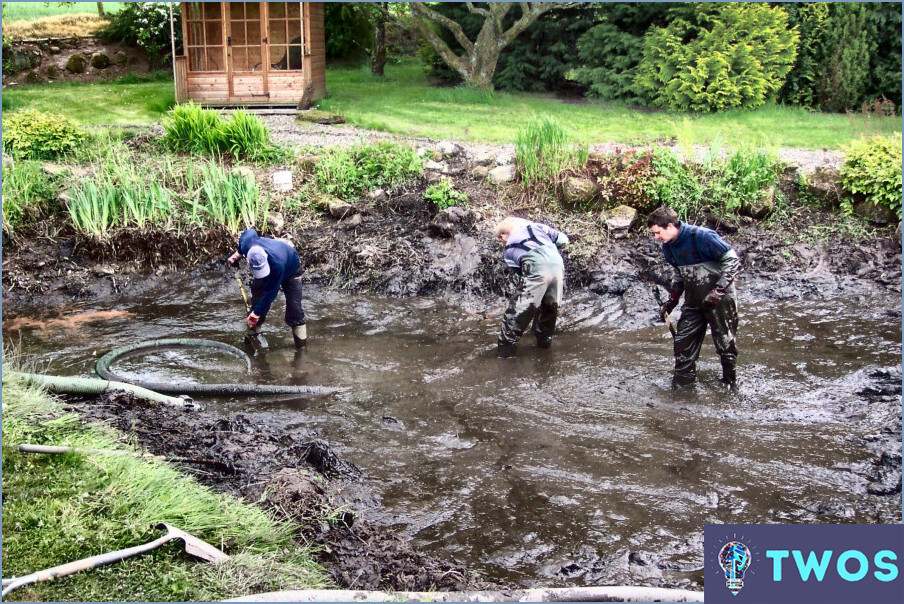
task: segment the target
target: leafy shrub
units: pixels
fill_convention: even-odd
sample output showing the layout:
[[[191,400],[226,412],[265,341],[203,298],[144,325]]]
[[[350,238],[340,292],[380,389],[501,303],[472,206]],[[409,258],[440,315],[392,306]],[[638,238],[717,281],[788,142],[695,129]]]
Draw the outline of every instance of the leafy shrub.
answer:
[[[153,62],[159,61],[171,51],[170,28],[168,3],[158,2],[126,2],[118,12],[113,15],[109,24],[97,31],[97,35],[105,42],[122,42],[128,45],[141,47],[147,52],[149,59]],[[181,10],[179,3],[173,3],[174,27],[177,48],[182,44]]]
[[[676,155],[666,148],[659,148],[654,151],[652,163],[653,176],[648,183],[647,195],[655,206],[666,205],[675,210],[681,220],[687,220],[698,212],[702,201],[703,189],[696,174],[681,161]]]
[[[516,139],[516,160],[523,188],[528,188],[539,184],[552,182],[556,176],[569,167],[579,168],[587,161],[587,151],[573,144],[563,128],[554,118],[542,116],[530,120],[523,129],[519,129]]]
[[[435,204],[438,209],[442,210],[455,205],[464,204],[467,200],[467,194],[456,190],[448,179],[444,179],[429,186],[425,193],[425,199]]]
[[[756,3],[703,3],[677,9],[688,15],[676,18],[665,27],[654,27],[645,35],[643,57],[637,68],[635,83],[640,93],[653,104],[675,110],[709,112],[735,107],[755,108],[775,98],[794,62],[798,40],[797,32],[788,30],[787,16],[782,8]]]
[[[902,186],[902,134],[898,133],[893,136],[876,136],[856,141],[846,147],[847,156],[840,170],[843,188],[852,194],[865,196],[865,200],[879,206],[884,206],[894,211],[899,218],[902,216],[901,196]]]
[[[646,193],[653,174],[652,164],[653,152],[623,153],[619,150],[612,154],[592,157],[588,159],[586,169],[597,184],[601,201],[607,206],[615,203],[629,205],[640,210],[649,209],[649,197]]]
[[[812,108],[818,107],[819,103],[817,91],[821,77],[819,65],[825,43],[827,24],[830,10],[828,3],[810,2],[808,3],[788,3],[783,5],[789,17],[789,25],[798,28],[800,39],[796,60],[780,92],[780,99],[791,104]]]
[[[30,161],[20,161],[3,170],[2,187],[2,208],[3,218],[2,227],[6,233],[11,234],[18,228],[27,222],[38,220],[46,213],[55,195],[55,186],[50,176],[46,173],[38,162]]]
[[[423,162],[411,147],[405,146],[390,142],[379,142],[371,145],[358,145],[349,149],[338,149],[324,155],[315,168],[315,184],[318,191],[331,194],[343,199],[353,199],[375,188],[394,189],[420,176],[423,171]]]
[[[825,41],[824,58],[820,66],[821,75],[818,90],[818,95],[821,109],[831,111],[843,111],[857,106],[863,99],[870,80],[870,60],[876,50],[875,27],[870,17],[871,8],[861,3],[836,3],[832,8],[826,27],[827,31]]]
[[[63,115],[24,109],[3,117],[3,149],[14,156],[29,159],[52,159],[72,151],[86,138],[87,134],[73,121]]]

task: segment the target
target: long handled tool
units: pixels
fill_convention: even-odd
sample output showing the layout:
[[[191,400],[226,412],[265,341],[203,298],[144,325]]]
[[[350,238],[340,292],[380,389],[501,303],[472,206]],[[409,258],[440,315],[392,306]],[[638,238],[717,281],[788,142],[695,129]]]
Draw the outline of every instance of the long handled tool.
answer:
[[[57,566],[20,577],[2,580],[3,589],[2,594],[3,598],[21,586],[49,580],[113,563],[153,550],[170,541],[179,539],[183,541],[186,553],[212,563],[219,563],[228,559],[228,555],[217,548],[177,528],[165,523],[159,523],[156,528],[166,528],[166,534],[155,540],[148,543],[87,558]]]
[[[653,289],[654,296],[659,306],[660,313],[666,323],[673,338],[675,338],[677,334],[677,330],[668,313],[665,312],[665,305],[659,287],[654,284]]]
[[[266,352],[268,349],[268,342],[262,333],[255,333],[248,327],[245,336],[245,340],[256,353]],[[246,307],[246,316],[251,313],[251,306],[246,292],[241,279],[236,270],[235,276]]]

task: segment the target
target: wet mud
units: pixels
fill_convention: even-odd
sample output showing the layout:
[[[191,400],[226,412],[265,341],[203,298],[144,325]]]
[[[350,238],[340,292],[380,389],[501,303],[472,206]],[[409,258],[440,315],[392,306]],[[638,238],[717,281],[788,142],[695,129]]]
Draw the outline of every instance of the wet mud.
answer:
[[[465,180],[473,208],[464,220],[439,222],[418,188],[399,192],[384,204],[340,221],[322,217],[287,229],[306,266],[306,310],[310,317],[310,352],[292,357],[290,336],[277,313],[267,327],[273,353],[255,360],[256,379],[270,383],[353,386],[353,394],[311,401],[208,401],[206,411],[190,414],[144,404],[122,395],[72,404],[88,420],[109,421],[156,454],[198,461],[179,463],[206,484],[273,509],[299,526],[299,541],[321,546],[321,560],[341,588],[431,590],[618,584],[702,589],[702,525],[707,522],[901,522],[901,247],[890,230],[877,230],[869,246],[851,241],[789,238],[788,233],[831,224],[831,218],[816,211],[778,229],[752,222],[697,221],[718,229],[738,252],[745,270],[738,279],[741,392],[733,397],[719,387],[711,342],[706,340],[697,391],[677,396],[668,389],[672,345],[664,325],[650,323],[657,310],[651,287],[667,282],[659,247],[640,229],[615,237],[591,219],[549,213]],[[3,244],[3,337],[58,374],[89,375],[95,357],[119,344],[161,337],[206,337],[240,343],[242,311],[233,274],[221,264],[235,244],[229,233],[212,231],[183,234],[118,233],[111,242],[83,241],[62,229],[56,238],[25,237]],[[529,212],[573,236],[565,257],[567,288],[552,351],[538,351],[526,337],[514,359],[495,359],[494,344],[503,310],[514,283],[491,236],[492,223],[509,211]],[[187,376],[220,369],[178,358],[171,364]],[[318,511],[337,506],[344,511],[325,523],[314,522]],[[147,377],[149,369],[138,364],[127,369]]]

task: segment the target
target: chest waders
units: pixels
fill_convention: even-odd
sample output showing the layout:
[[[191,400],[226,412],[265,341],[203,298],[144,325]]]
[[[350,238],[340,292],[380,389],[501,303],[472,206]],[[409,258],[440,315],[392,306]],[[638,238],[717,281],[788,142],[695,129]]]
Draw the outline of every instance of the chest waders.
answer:
[[[498,342],[501,348],[514,348],[528,326],[533,322],[533,331],[537,339],[537,347],[548,348],[551,344],[563,291],[564,277],[564,267],[562,259],[554,243],[544,244],[537,239],[532,229],[528,227],[530,239],[506,247],[518,247],[528,252],[521,258],[521,279],[504,315]]]
[[[734,284],[730,284],[726,289],[726,293],[713,310],[704,309],[702,303],[707,294],[715,287],[722,274],[722,265],[715,261],[703,261],[697,248],[696,233],[691,232],[691,244],[694,264],[677,266],[674,253],[667,246],[663,246],[665,257],[677,270],[684,285],[684,303],[678,323],[674,343],[675,372],[672,383],[673,387],[688,387],[696,381],[696,366],[708,325],[712,334],[713,341],[721,362],[723,382],[733,386],[736,381],[736,370],[737,350],[735,341],[738,323],[738,311]]]

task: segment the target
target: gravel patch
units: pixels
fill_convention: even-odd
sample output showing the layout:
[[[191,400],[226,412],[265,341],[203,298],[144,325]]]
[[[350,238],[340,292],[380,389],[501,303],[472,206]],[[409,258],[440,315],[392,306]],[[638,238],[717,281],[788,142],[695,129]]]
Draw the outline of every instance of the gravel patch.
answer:
[[[433,139],[408,137],[367,130],[350,125],[322,125],[296,122],[294,115],[281,115],[258,115],[270,131],[272,141],[285,145],[321,148],[340,147],[351,147],[357,143],[390,140],[408,143],[415,147],[434,148],[439,141]],[[780,148],[778,152],[780,160],[790,166],[797,166],[800,173],[809,174],[821,169],[838,169],[844,158],[844,152],[824,149],[818,150],[794,148]],[[515,144],[494,145],[460,141],[451,141],[460,146],[470,160],[485,154],[514,156]],[[608,142],[591,145],[591,151],[599,153],[611,153],[618,149],[623,151],[636,148],[629,145]],[[698,146],[693,148],[699,159],[710,149],[706,146]],[[673,150],[678,152],[678,148],[673,146]]]

